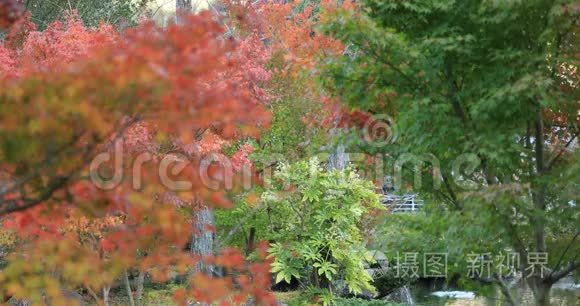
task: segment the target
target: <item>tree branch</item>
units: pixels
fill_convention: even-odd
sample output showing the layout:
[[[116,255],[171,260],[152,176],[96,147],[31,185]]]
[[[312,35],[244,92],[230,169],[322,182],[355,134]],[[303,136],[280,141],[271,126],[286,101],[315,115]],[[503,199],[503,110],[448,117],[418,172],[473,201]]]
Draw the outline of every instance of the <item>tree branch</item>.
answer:
[[[580,261],[574,261],[561,270],[557,272],[553,273],[547,278],[550,283],[554,283],[566,276],[570,273],[579,268],[580,268]]]
[[[577,131],[569,140],[565,145],[558,153],[558,154],[551,159],[548,163],[546,167],[547,170],[551,169],[551,168],[555,162],[559,159],[566,150],[576,138],[577,137],[579,133]]]
[[[441,173],[442,175],[442,177],[445,188],[449,194],[449,199],[458,210],[461,210],[462,207],[458,201],[458,200],[446,176]]]
[[[2,216],[11,213],[25,210],[35,206],[51,198],[54,193],[58,190],[65,187],[69,181],[71,177],[70,176],[66,177],[61,177],[57,178],[37,197],[33,199],[17,199],[5,201],[1,203],[0,210],[0,216]]]
[[[43,190],[34,198],[26,198],[22,197],[9,200],[4,200],[0,199],[0,216],[15,212],[22,211],[33,207],[41,203],[50,199],[56,191],[60,190],[66,187],[80,171],[90,163],[91,159],[94,155],[94,151],[101,143],[97,141],[84,147],[81,153],[82,155],[78,165],[71,169],[66,176],[59,176],[51,178],[51,180]],[[117,129],[118,131],[114,138],[108,144],[114,143],[117,139],[121,137],[128,127],[129,127],[139,120],[137,116],[122,125]]]
[[[580,231],[577,231],[577,232],[565,249],[560,256],[558,261],[556,265],[548,277],[550,279],[553,277],[554,273],[560,266],[566,254],[574,243],[580,234]]]
[[[509,288],[506,283],[505,283],[501,277],[494,273],[494,278],[499,285],[501,293],[507,298],[508,303],[513,306],[517,305],[517,301],[516,301],[511,293]]]
[[[448,99],[451,101],[453,109],[457,117],[459,117],[465,128],[467,128],[468,120],[467,116],[459,100],[456,95],[457,91],[457,86],[453,78],[452,71],[452,65],[448,62],[445,68],[445,75],[447,79],[448,85]]]

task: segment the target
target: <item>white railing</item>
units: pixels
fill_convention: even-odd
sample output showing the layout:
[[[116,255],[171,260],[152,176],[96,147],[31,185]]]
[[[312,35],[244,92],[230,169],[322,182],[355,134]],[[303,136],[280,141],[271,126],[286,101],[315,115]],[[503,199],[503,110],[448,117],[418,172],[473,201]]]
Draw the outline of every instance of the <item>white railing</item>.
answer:
[[[385,194],[382,203],[394,213],[403,212],[415,212],[421,210],[424,203],[424,201],[418,198],[418,195],[414,194],[395,195],[391,194]]]

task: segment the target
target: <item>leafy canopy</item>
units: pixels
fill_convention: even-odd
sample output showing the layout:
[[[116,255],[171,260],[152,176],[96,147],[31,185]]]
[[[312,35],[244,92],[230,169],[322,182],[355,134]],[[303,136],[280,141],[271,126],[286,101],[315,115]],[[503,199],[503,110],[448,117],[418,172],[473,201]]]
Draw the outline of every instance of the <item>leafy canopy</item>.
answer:
[[[570,249],[553,248],[552,239],[561,239],[561,245],[574,246],[580,219],[579,210],[572,204],[578,202],[579,170],[579,151],[573,147],[579,132],[578,77],[576,70],[578,59],[577,23],[579,11],[573,1],[465,1],[365,0],[359,10],[337,11],[324,26],[324,30],[344,43],[349,53],[327,61],[322,78],[324,86],[339,96],[351,107],[394,117],[394,143],[379,148],[394,158],[409,152],[420,159],[427,154],[435,157],[440,163],[441,172],[433,177],[443,184],[422,184],[421,190],[443,208],[458,212],[450,230],[468,234],[454,242],[459,246],[476,233],[520,253],[524,265],[530,252],[548,252],[553,259],[549,267],[554,272],[543,278],[537,275],[529,277],[533,289],[544,288],[580,265]],[[477,162],[472,172],[452,167],[463,156],[473,156]],[[537,299],[545,302],[545,296],[538,294]],[[432,171],[421,170],[432,177]],[[472,183],[462,184],[467,179]]]

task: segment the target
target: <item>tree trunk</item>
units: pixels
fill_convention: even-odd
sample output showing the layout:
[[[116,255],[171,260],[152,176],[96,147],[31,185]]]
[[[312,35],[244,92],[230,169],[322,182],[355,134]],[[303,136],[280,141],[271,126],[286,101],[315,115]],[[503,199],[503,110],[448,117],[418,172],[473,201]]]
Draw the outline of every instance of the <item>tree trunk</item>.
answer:
[[[104,288],[103,286],[102,292],[103,296],[103,300],[104,306],[110,306],[109,299],[109,297],[110,287],[106,286]]]
[[[181,11],[190,12],[192,9],[192,4],[191,0],[176,0],[176,11]]]
[[[550,304],[550,298],[551,286],[540,286],[535,294],[536,302],[537,305],[542,306],[549,306]]]
[[[536,252],[546,253],[546,232],[545,223],[546,201],[546,185],[541,181],[546,171],[544,160],[544,148],[545,144],[543,119],[541,106],[538,106],[537,113],[537,117],[535,125],[535,153],[537,176],[540,182],[533,185],[533,191],[532,195],[536,211],[534,213],[530,221],[534,224],[534,232],[536,247]],[[530,287],[532,288],[537,305],[546,306],[550,304],[550,293],[553,282],[547,280],[541,275],[535,275],[529,278]]]
[[[129,278],[127,271],[125,271],[124,274],[124,280],[126,288],[130,306],[136,306],[133,296],[133,295],[130,283]]]
[[[209,228],[214,228],[214,221],[213,210],[202,204],[194,214],[194,234],[192,238],[191,248],[191,252],[198,257],[202,258],[213,254],[214,233]],[[206,264],[202,261],[198,261],[192,271],[193,274],[202,272],[211,275],[213,267]]]
[[[138,306],[142,306],[143,304],[143,292],[144,286],[145,272],[143,271],[139,271],[139,274],[137,279],[136,290],[136,303]]]
[[[255,240],[256,228],[251,226],[249,234],[246,241],[246,256],[249,256],[254,249],[255,247]]]
[[[192,10],[192,4],[191,0],[176,0],[176,23],[179,23],[180,21],[180,15],[190,13]]]
[[[348,165],[349,161],[349,157],[347,153],[345,153],[345,147],[343,144],[339,144],[334,152],[330,154],[327,165],[327,169],[330,170],[344,170]]]
[[[550,306],[550,295],[552,283],[544,281],[541,277],[532,277],[527,280],[532,290],[535,300],[536,305],[541,306]]]
[[[345,151],[345,145],[339,143],[334,152],[331,153],[328,159],[326,167],[327,170],[336,170],[340,171],[345,169],[348,165],[350,160],[348,155]],[[325,288],[334,291],[333,287],[336,283],[336,280],[333,282],[328,281],[325,277],[320,277],[316,271],[312,271],[313,275],[315,286],[319,288]],[[335,130],[330,133],[336,133],[337,131]]]

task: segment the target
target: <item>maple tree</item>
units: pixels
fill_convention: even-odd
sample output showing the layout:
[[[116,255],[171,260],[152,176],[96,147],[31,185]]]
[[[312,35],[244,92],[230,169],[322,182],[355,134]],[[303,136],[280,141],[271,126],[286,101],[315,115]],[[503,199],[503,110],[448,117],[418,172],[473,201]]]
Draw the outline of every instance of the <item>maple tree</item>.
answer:
[[[424,224],[434,224],[420,230],[420,235],[433,231],[427,243],[410,234],[403,243],[411,241],[424,246],[441,242],[443,251],[456,247],[474,252],[513,250],[520,256],[522,276],[533,291],[536,305],[549,305],[551,285],[580,268],[577,253],[578,222],[577,193],[571,192],[578,187],[578,151],[574,144],[579,133],[578,77],[575,72],[578,61],[577,27],[578,11],[575,1],[411,1],[364,0],[359,10],[337,11],[324,27],[325,31],[352,48],[354,56],[340,56],[328,61],[323,73],[325,88],[336,93],[350,107],[393,116],[398,134],[394,142],[378,146],[379,150],[392,156],[410,153],[417,157],[436,156],[440,172],[435,175],[424,169],[406,175],[426,174],[429,183],[415,188],[438,206],[428,213]],[[501,277],[491,275],[510,304],[518,303]],[[549,255],[545,273],[533,269],[533,258],[539,253]],[[453,167],[464,156],[471,156],[473,168],[463,173]],[[422,221],[409,218],[407,228],[420,226]],[[460,173],[462,179],[469,179],[469,186],[455,176]],[[455,231],[453,237],[439,238]]]
[[[221,140],[246,135],[257,136],[260,126],[267,126],[269,115],[263,104],[268,101],[259,85],[269,77],[258,60],[249,68],[246,56],[253,56],[247,48],[238,52],[236,41],[223,38],[224,30],[207,11],[197,15],[185,16],[182,23],[163,29],[150,22],[145,22],[121,35],[106,23],[95,29],[86,28],[74,13],[62,22],[55,22],[39,33],[27,19],[17,21],[0,50],[2,94],[0,145],[2,188],[0,192],[0,211],[6,227],[18,233],[22,242],[8,260],[9,264],[0,274],[4,294],[26,298],[36,302],[49,300],[60,305],[74,302],[65,299],[61,289],[86,288],[94,292],[107,286],[126,269],[136,266],[149,271],[156,280],[165,280],[172,268],[184,272],[197,260],[182,251],[192,233],[191,220],[179,208],[192,210],[194,199],[201,199],[209,205],[226,205],[225,193],[204,188],[195,170],[203,152],[196,140],[195,131],[211,127]],[[269,279],[268,265],[245,262],[237,251],[225,249],[217,256],[205,259],[240,273],[215,279],[197,274],[192,276],[189,288],[175,292],[178,300],[193,298],[200,301],[230,300],[241,301],[249,294],[266,304],[274,301],[267,291]],[[99,189],[89,179],[89,162],[103,152],[113,153],[118,148],[124,148],[123,165],[128,171],[138,154],[148,153],[152,163],[143,166],[142,178],[147,184],[140,190],[132,190],[132,171],[112,190]],[[192,166],[178,176],[192,182],[192,187],[182,192],[167,192],[158,179],[159,162],[177,153],[181,159]],[[210,175],[219,175],[219,167],[209,169]],[[107,170],[109,165],[102,165],[97,171]]]

